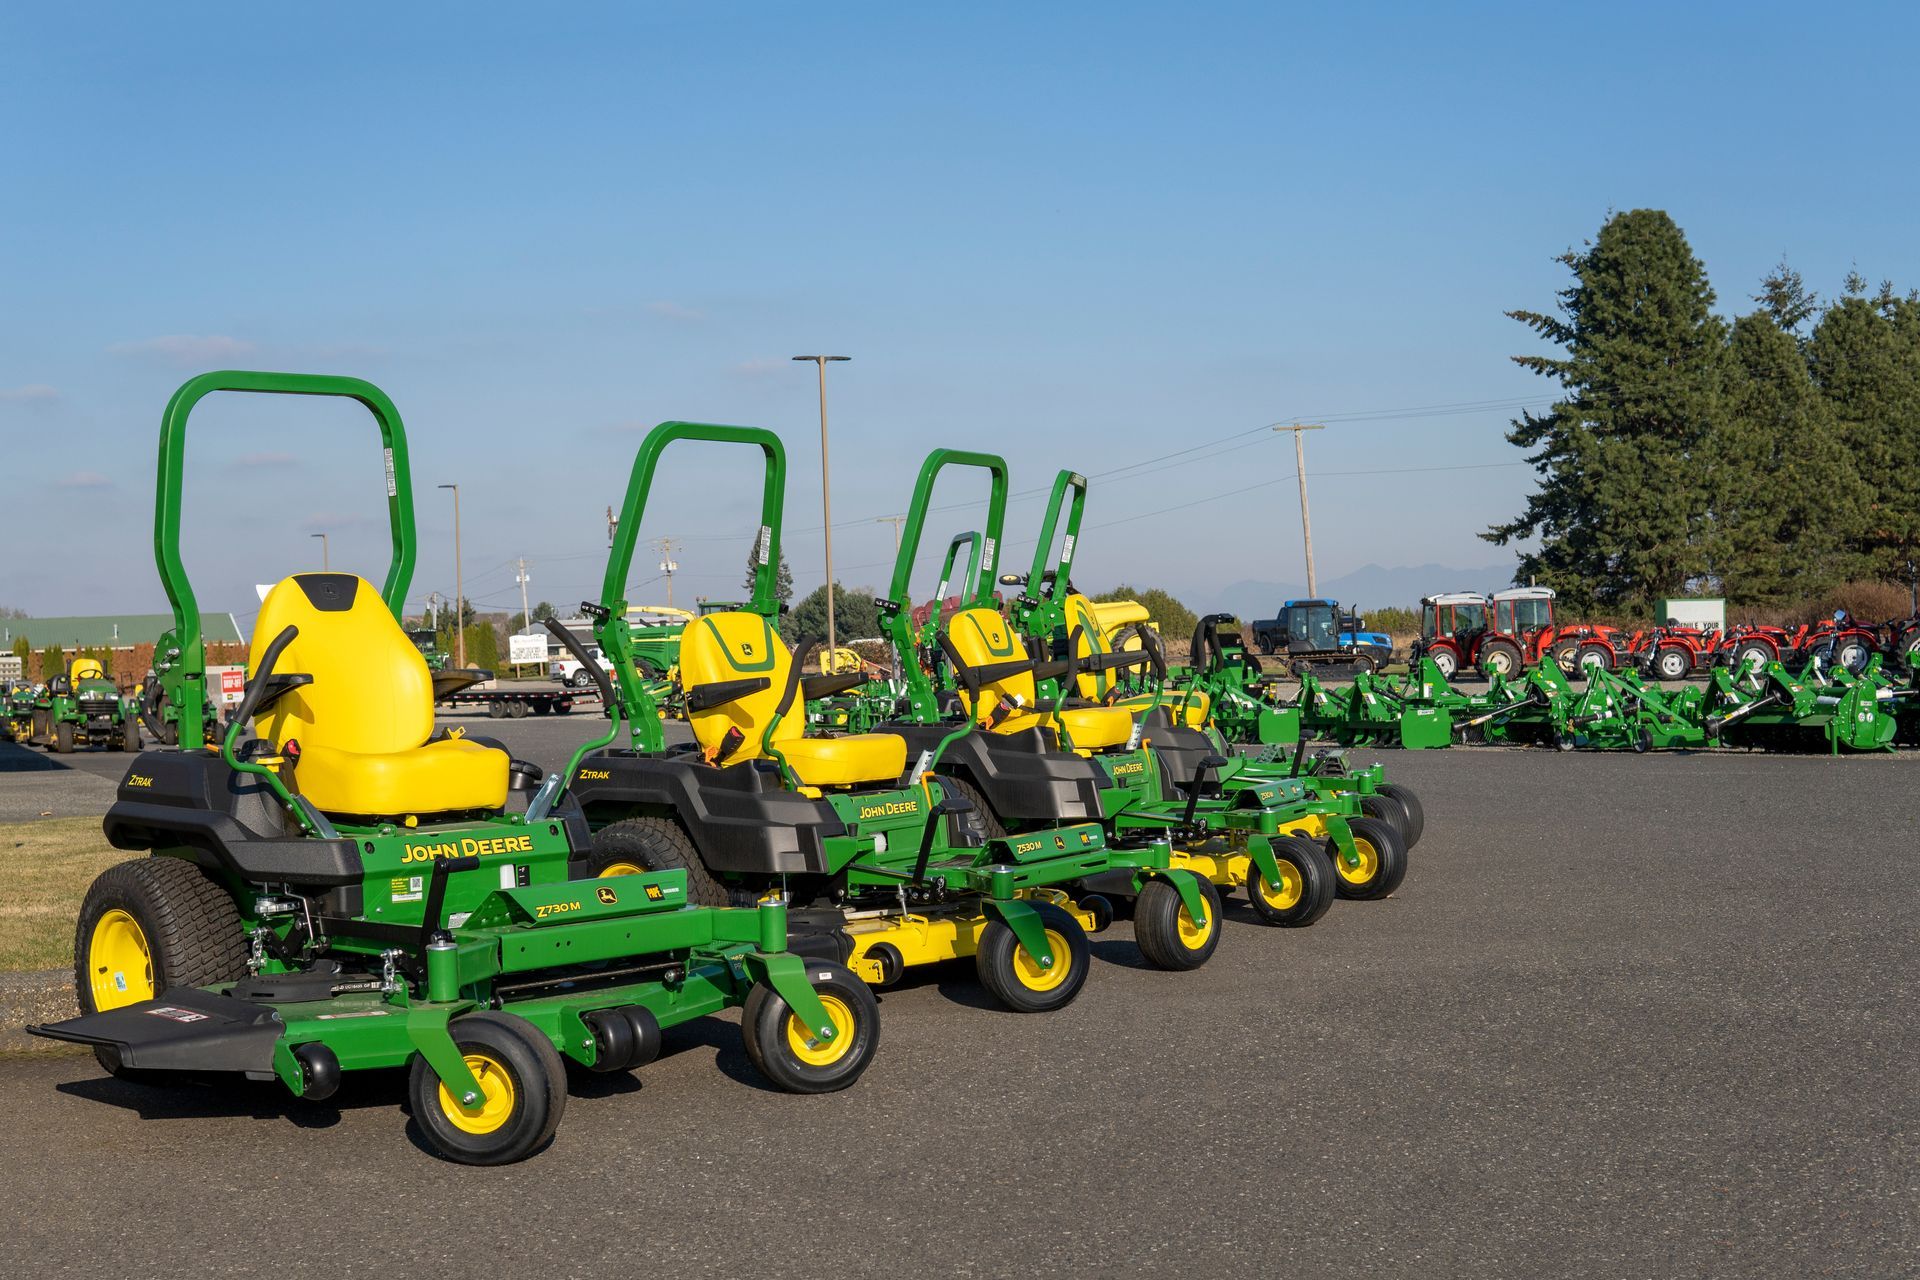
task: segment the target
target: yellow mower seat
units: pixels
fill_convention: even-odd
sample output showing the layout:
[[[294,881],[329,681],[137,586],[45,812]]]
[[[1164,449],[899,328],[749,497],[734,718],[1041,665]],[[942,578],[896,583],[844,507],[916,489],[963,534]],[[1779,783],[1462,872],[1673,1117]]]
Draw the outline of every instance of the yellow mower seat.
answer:
[[[689,711],[689,724],[699,745],[711,756],[732,764],[767,756],[763,743],[786,689],[792,666],[792,654],[766,617],[748,612],[717,612],[702,616],[683,630],[679,658],[682,687],[690,693],[702,687],[763,680],[765,686],[702,711]],[[771,745],[786,761],[798,783],[815,787],[846,787],[900,780],[906,769],[906,742],[895,734],[867,734],[820,738],[807,738],[805,713],[796,693],[795,702],[772,729]],[[738,731],[730,747],[729,733]]]
[[[355,815],[399,815],[502,808],[506,801],[510,760],[505,752],[456,738],[429,742],[435,726],[432,678],[421,653],[407,637],[375,588],[355,574],[299,574],[274,586],[262,604],[249,653],[249,670],[256,670],[267,647],[290,624],[299,632],[276,661],[276,674],[309,674],[313,681],[276,700],[255,722],[255,731],[285,755],[296,744],[293,787],[322,812]]]
[[[993,609],[980,606],[957,611],[947,624],[948,635],[963,661],[970,667],[983,668],[1026,659],[1026,650],[1003,616]],[[1030,667],[982,684],[977,714],[982,725],[989,723],[995,708],[1006,701],[1022,708],[1003,717],[994,727],[994,732],[1013,734],[1037,727],[1054,728],[1057,724],[1051,709],[1036,709],[1036,683]],[[1132,733],[1132,716],[1124,709],[1108,707],[1063,708],[1057,719],[1077,750],[1098,750],[1125,745]]]
[[[1080,707],[1062,709],[1057,718],[1077,750],[1100,750],[1125,745],[1131,737],[1133,722],[1132,714],[1124,707]],[[1054,727],[1055,715],[1047,713],[1025,713],[1009,716],[997,726],[996,732],[1013,733],[1036,727]]]

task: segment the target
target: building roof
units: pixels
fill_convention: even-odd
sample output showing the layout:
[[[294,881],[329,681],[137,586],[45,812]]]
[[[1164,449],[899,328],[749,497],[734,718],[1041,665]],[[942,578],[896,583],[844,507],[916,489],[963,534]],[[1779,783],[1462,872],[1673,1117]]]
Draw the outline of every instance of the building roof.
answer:
[[[117,615],[0,619],[0,647],[9,648],[20,635],[26,635],[32,648],[39,649],[55,644],[86,648],[124,648],[156,642],[173,624],[172,614]],[[238,643],[246,641],[231,613],[202,613],[202,638],[209,643]]]

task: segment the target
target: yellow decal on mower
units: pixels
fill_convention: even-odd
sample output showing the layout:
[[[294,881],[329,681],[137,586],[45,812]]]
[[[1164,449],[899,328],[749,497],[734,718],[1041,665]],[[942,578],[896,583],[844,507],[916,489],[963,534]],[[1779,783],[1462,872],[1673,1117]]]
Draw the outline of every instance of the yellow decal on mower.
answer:
[[[488,839],[463,838],[458,841],[447,841],[434,844],[405,844],[402,862],[430,862],[437,859],[472,855],[485,856],[533,852],[533,842],[531,836],[506,836]]]

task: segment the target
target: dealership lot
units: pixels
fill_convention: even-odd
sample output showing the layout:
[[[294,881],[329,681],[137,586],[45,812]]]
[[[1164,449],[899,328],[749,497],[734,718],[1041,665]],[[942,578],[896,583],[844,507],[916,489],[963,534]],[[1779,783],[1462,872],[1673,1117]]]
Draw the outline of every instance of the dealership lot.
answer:
[[[668,1056],[632,1077],[580,1086],[553,1149],[524,1165],[494,1171],[447,1166],[410,1143],[398,1082],[350,1088],[335,1108],[292,1105],[277,1088],[160,1090],[108,1081],[85,1056],[0,1062],[0,1226],[43,1275],[98,1271],[98,1222],[139,1243],[143,1274],[194,1275],[258,1269],[273,1255],[337,1274],[393,1273],[463,1250],[484,1250],[496,1267],[582,1274],[648,1268],[693,1275],[858,1273],[1430,1275],[1909,1274],[1920,1238],[1916,1127],[1911,805],[1920,756],[1821,758],[1713,753],[1640,757],[1487,749],[1385,754],[1390,770],[1426,799],[1430,825],[1404,889],[1384,904],[1342,904],[1310,931],[1260,929],[1243,908],[1212,964],[1190,975],[1144,969],[1124,922],[1094,941],[1100,963],[1080,1001],[1044,1024],[991,1007],[963,967],[885,993],[883,1049],[859,1087],[822,1098],[771,1094],[756,1081],[730,1017],[670,1036]],[[125,758],[76,756],[70,770],[0,773],[0,797],[27,786],[67,807],[104,794]],[[575,717],[467,723],[548,766],[605,721]]]

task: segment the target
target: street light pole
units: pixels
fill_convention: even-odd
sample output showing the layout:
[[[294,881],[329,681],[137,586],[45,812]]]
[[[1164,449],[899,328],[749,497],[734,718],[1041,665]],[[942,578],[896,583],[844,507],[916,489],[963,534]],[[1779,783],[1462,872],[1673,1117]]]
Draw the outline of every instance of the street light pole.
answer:
[[[1308,596],[1317,598],[1317,586],[1313,553],[1302,433],[1306,431],[1324,429],[1324,424],[1275,424],[1270,428],[1275,432],[1292,432],[1296,453],[1296,466],[1302,518]]]
[[[834,596],[835,585],[832,565],[830,485],[828,446],[828,423],[825,372],[825,363],[849,361],[851,357],[831,355],[802,355],[791,357],[795,361],[812,361],[816,364],[818,372],[821,431],[822,483],[827,620],[827,648],[821,660],[821,672],[828,672],[836,640]]]
[[[455,623],[455,661],[457,668],[466,668],[464,645],[464,600],[461,553],[460,495],[458,484],[440,484],[438,488],[452,490],[454,503],[456,579],[456,590],[454,603]]]
[[[325,532],[310,535],[311,537],[320,539],[323,543],[323,572],[330,572],[330,552],[328,536]]]

